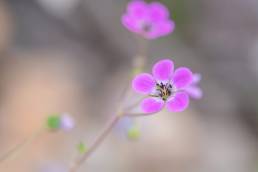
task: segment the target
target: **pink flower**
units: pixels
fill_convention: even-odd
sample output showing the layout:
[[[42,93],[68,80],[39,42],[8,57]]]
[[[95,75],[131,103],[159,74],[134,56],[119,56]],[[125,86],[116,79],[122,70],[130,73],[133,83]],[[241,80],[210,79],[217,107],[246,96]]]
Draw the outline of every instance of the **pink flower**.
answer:
[[[185,88],[184,89],[189,95],[191,97],[195,99],[201,99],[203,94],[202,90],[198,85],[201,79],[201,74],[197,73],[193,74],[193,79],[191,84]]]
[[[152,71],[152,75],[147,73],[143,73],[138,75],[133,79],[132,83],[132,87],[136,92],[150,96],[142,101],[140,105],[141,108],[144,113],[154,113],[160,111],[165,105],[167,109],[172,112],[179,112],[183,111],[188,107],[189,103],[189,97],[188,92],[184,90],[192,83],[193,79],[193,74],[189,68],[183,67],[178,68],[174,71],[174,62],[168,59],[164,59],[157,62],[153,67]]]
[[[146,2],[142,1],[131,1],[130,3],[129,1],[127,8],[127,12],[122,17],[122,23],[127,29],[140,35],[147,39],[155,39],[167,35],[173,31],[175,27],[175,25],[173,21],[169,19],[169,10],[162,4],[158,2],[154,2],[147,4]]]

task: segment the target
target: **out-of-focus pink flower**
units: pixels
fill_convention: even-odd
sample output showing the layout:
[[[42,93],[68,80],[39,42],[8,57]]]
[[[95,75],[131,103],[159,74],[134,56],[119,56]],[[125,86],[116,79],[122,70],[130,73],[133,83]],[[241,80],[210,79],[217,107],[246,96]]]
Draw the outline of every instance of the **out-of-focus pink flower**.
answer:
[[[158,38],[162,36],[165,36],[174,31],[175,26],[174,22],[169,18],[169,11],[166,6],[158,2],[147,3],[143,1],[132,1],[128,3],[127,7],[127,11],[122,17],[122,23],[127,29],[140,35],[147,39],[154,39]]]
[[[152,71],[152,75],[147,73],[143,73],[138,75],[133,79],[132,84],[133,89],[137,92],[143,94],[150,96],[146,98],[141,102],[141,108],[144,113],[154,113],[159,111],[165,106],[169,111],[174,112],[179,112],[183,111],[188,107],[189,103],[189,95],[185,90],[193,81],[193,74],[189,68],[183,67],[178,68],[174,71],[174,62],[168,59],[164,59],[157,62],[153,67]]]
[[[184,89],[189,95],[191,97],[195,99],[201,99],[203,95],[203,91],[202,90],[199,86],[200,85],[198,85],[201,79],[201,74],[197,73],[196,73],[194,74],[193,75],[193,79],[191,84],[185,88]]]

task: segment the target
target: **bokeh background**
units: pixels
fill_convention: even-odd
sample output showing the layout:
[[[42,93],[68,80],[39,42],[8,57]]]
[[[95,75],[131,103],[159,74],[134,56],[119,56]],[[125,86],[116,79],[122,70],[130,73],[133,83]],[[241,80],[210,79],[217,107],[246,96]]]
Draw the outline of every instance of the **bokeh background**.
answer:
[[[126,6],[127,0],[0,0],[0,152],[3,153],[35,132],[45,121],[46,117],[50,114],[58,112],[70,112],[77,122],[76,128],[70,132],[62,132],[45,134],[38,138],[21,154],[14,159],[0,164],[0,172],[65,172],[71,161],[76,155],[76,145],[80,140],[90,143],[98,133],[114,111],[119,99],[119,95],[125,86],[132,59],[137,50],[135,37],[120,25],[120,17]],[[177,66],[189,66],[195,72],[200,72],[203,76],[201,86],[204,92],[204,98],[198,101],[192,101],[189,109],[182,113],[169,113],[164,111],[156,115],[137,119],[141,129],[141,137],[136,141],[131,141],[114,131],[91,157],[80,171],[104,172],[174,172],[254,172],[258,170],[257,150],[258,122],[258,90],[258,0],[160,0],[171,9],[172,16],[176,23],[176,29],[174,33],[167,37],[150,42],[148,61],[146,65],[146,71],[150,71],[152,64],[159,59],[165,57],[170,57],[175,61]]]

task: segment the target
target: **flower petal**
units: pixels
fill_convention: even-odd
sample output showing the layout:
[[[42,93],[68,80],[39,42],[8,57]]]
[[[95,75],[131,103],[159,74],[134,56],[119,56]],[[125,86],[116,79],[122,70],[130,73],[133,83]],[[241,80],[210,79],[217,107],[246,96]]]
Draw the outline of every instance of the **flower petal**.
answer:
[[[167,102],[166,106],[169,111],[174,112],[179,112],[183,111],[188,107],[189,103],[189,98],[188,94],[183,92],[180,92],[175,95],[175,96],[170,98]]]
[[[182,88],[190,84],[191,84],[193,76],[192,77],[192,73],[190,69],[185,67],[181,67],[177,69],[176,70],[173,77],[173,84],[178,88]]]
[[[163,22],[162,22],[158,25],[159,29],[160,35],[164,36],[174,31],[175,27],[175,25],[174,21],[170,20],[168,20]]]
[[[173,73],[174,68],[174,64],[172,60],[168,59],[164,59],[166,60],[161,60],[156,63],[153,67],[152,71],[153,75],[156,80],[162,80],[160,81],[168,80],[170,79]]]
[[[196,86],[191,86],[193,85],[189,86],[183,89],[189,94],[189,96],[195,99],[201,99],[203,94],[203,93],[202,89]]]
[[[134,17],[137,17],[139,19],[145,18],[147,16],[148,10],[147,4],[143,1],[130,1],[132,2],[128,3],[127,10],[128,14]]]
[[[127,14],[126,14],[121,17],[121,21],[124,26],[125,27],[129,30],[133,32],[139,33],[140,31],[141,33],[141,28],[140,30],[139,25],[137,19],[136,19],[133,17]]]
[[[143,73],[138,75],[133,79],[132,83],[132,87],[135,91],[139,93],[146,94],[150,93],[153,89],[155,87],[156,83],[152,75],[151,75],[147,73]]]
[[[164,105],[164,101],[158,98],[148,98],[144,99],[141,103],[141,105],[140,105],[143,112],[146,113],[153,113],[158,112],[162,109]]]
[[[175,27],[175,23],[171,20],[168,20],[160,22],[156,23],[153,23],[152,29],[144,36],[149,39],[154,39],[158,38],[162,36],[165,36],[169,34],[174,31]]]
[[[152,21],[157,21],[155,22],[167,19],[169,16],[169,12],[166,6],[158,2],[153,2],[148,5],[149,9],[149,16]]]
[[[200,73],[194,73],[193,76],[192,84],[198,84],[200,81],[202,77]]]

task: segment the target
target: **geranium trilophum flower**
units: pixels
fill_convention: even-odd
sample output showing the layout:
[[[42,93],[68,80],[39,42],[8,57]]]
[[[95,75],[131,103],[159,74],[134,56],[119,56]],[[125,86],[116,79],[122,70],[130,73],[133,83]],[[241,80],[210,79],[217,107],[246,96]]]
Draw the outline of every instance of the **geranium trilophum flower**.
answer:
[[[127,12],[122,16],[121,21],[122,19],[122,24],[130,31],[142,36],[147,39],[154,39],[158,38],[162,36],[165,36],[174,31],[175,26],[174,22],[170,19],[170,16],[169,11],[166,6],[158,2],[147,3],[143,1],[132,1],[128,3],[127,8]]]
[[[158,61],[153,67],[152,70],[152,74],[146,73],[142,73],[138,75],[133,79],[132,84],[132,88],[137,92],[141,94],[148,95],[147,98],[143,99],[140,105],[141,108],[144,113],[154,113],[160,111],[165,106],[169,111],[174,112],[179,112],[183,111],[188,107],[189,103],[189,95],[185,89],[192,83],[193,79],[193,75],[190,69],[186,67],[179,67],[174,71],[174,62],[168,59]]]

